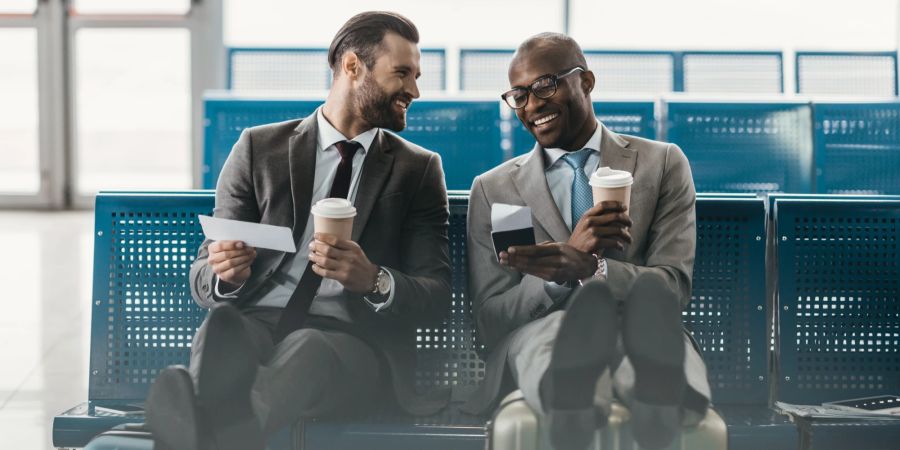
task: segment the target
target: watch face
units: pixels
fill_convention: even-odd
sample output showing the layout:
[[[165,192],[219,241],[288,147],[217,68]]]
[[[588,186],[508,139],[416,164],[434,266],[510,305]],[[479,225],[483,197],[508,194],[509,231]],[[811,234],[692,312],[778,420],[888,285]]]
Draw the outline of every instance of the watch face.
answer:
[[[386,295],[390,288],[390,279],[385,270],[381,270],[378,274],[376,285],[377,285],[377,289],[379,294]]]

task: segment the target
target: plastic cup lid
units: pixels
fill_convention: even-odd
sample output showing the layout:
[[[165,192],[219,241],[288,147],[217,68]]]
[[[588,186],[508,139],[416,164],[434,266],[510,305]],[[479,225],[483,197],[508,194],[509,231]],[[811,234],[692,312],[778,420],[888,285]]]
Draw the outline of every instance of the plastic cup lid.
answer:
[[[633,179],[632,174],[626,171],[616,170],[607,167],[601,167],[591,175],[589,183],[591,186],[598,187],[615,188],[629,186],[633,184]]]
[[[356,209],[349,200],[342,198],[327,198],[317,202],[311,209],[311,211],[314,215],[323,217],[339,219],[348,218],[353,218],[356,214]]]

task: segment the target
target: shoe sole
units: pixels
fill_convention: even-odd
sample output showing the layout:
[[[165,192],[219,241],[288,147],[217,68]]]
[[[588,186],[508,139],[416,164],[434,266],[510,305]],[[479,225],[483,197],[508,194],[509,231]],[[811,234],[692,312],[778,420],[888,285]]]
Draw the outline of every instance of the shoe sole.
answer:
[[[625,303],[625,311],[623,323],[623,339],[626,352],[635,370],[635,397],[645,403],[661,405],[678,405],[681,401],[686,383],[684,369],[684,334],[681,316],[681,303],[676,293],[671,290],[660,276],[647,274],[638,278],[635,282]]]
[[[550,394],[546,408],[550,429],[550,439],[557,450],[586,448],[593,439],[596,429],[605,424],[606,419],[593,405],[597,380],[613,359],[618,336],[618,317],[617,304],[606,283],[588,283],[572,300],[561,323],[553,348],[550,364],[545,375],[549,380]],[[566,397],[570,401],[575,400],[574,404],[563,404],[557,400],[562,389],[572,395]]]
[[[156,449],[190,450],[199,450],[200,436],[198,411],[194,394],[194,387],[193,382],[187,370],[182,367],[173,367],[162,370],[158,376],[151,388],[146,401],[146,416],[147,428],[152,431]]]

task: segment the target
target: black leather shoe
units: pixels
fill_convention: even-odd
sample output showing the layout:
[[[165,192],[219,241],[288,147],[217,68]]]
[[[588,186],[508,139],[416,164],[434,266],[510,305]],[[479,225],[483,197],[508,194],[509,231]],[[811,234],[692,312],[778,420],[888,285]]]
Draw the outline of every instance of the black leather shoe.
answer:
[[[625,303],[622,334],[625,350],[635,370],[635,398],[642,402],[653,405],[679,405],[683,398],[686,382],[684,368],[685,348],[683,324],[681,317],[681,302],[678,294],[668,286],[662,276],[651,272],[645,272],[635,279]]]
[[[687,383],[684,366],[685,350],[684,332],[681,316],[681,302],[678,294],[665,281],[659,274],[648,272],[639,276],[633,284],[625,303],[623,322],[623,341],[626,352],[635,370],[634,401],[631,418],[634,438],[643,449],[660,449],[669,446],[681,429],[680,409]]]
[[[595,407],[594,402],[597,380],[614,358],[618,331],[618,318],[617,303],[605,282],[590,282],[583,286],[571,300],[555,340],[550,364],[541,381],[542,397],[549,422],[551,442],[556,450],[583,450],[591,443],[598,428],[607,424],[601,409]]]
[[[187,370],[181,366],[172,366],[161,371],[151,388],[146,401],[146,427],[153,433],[154,449],[159,450],[202,450],[201,441],[203,434],[201,429],[193,382]]]
[[[253,344],[245,328],[241,313],[234,307],[228,304],[219,304],[210,311],[202,353],[199,361],[197,395],[200,411],[208,421],[212,434],[211,438],[218,450],[262,450],[265,446],[265,437],[257,418],[252,410],[251,391],[259,365]]]

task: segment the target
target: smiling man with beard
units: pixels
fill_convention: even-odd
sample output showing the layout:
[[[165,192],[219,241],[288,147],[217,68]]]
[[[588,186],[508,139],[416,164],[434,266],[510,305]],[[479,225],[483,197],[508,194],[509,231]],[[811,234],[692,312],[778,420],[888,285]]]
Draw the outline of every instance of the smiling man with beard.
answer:
[[[468,213],[469,292],[474,305],[479,335],[490,351],[484,385],[465,408],[473,412],[488,412],[508,387],[501,382],[507,378],[513,380],[532,409],[541,416],[556,450],[587,449],[596,429],[606,424],[614,395],[629,408],[634,437],[644,449],[662,448],[669,444],[683,424],[696,424],[705,414],[710,396],[705,367],[691,338],[682,328],[681,309],[689,301],[695,246],[695,191],[687,158],[676,145],[613,133],[595,118],[591,96],[596,81],[578,44],[568,36],[548,32],[526,40],[516,51],[508,71],[511,89],[501,96],[537,141],[533,150],[474,179]],[[497,259],[491,241],[491,207],[497,203],[531,207],[537,245],[502,248]],[[593,203],[588,176],[601,165],[634,175],[630,206],[614,202]]]
[[[413,414],[430,414],[444,406],[449,397],[443,391],[424,396],[416,394],[413,383],[415,330],[439,323],[450,303],[450,268],[448,252],[448,206],[440,157],[380,128],[401,131],[406,125],[406,110],[419,95],[416,80],[420,73],[417,29],[409,20],[393,12],[366,12],[353,17],[336,34],[327,55],[335,78],[325,104],[307,118],[245,129],[225,164],[216,189],[215,217],[290,227],[299,251],[295,254],[252,248],[238,241],[204,241],[191,268],[191,290],[196,303],[211,310],[193,340],[190,368],[169,367],[158,375],[147,400],[147,426],[153,431],[156,449],[263,449],[268,434],[304,418],[343,417],[371,412],[374,405],[392,405]],[[348,198],[357,208],[351,240],[314,232],[311,205],[330,196]]]

